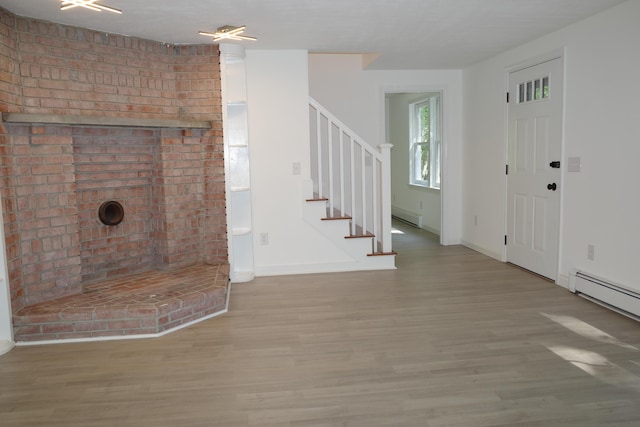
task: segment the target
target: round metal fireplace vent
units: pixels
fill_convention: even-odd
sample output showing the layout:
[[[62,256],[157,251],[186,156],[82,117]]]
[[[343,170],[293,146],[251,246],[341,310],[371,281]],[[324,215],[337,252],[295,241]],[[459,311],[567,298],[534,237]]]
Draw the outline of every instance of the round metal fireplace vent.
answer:
[[[124,210],[122,206],[119,202],[115,201],[108,201],[101,204],[98,212],[99,218],[102,223],[106,225],[112,226],[117,225],[123,220],[124,216]]]

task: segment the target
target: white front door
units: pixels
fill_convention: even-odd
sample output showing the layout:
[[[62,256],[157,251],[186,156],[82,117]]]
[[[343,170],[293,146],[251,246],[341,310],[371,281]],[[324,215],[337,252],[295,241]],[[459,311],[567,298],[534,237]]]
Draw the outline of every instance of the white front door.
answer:
[[[509,129],[508,150],[507,203],[507,261],[554,280],[557,276],[559,236],[561,167],[565,166],[561,161],[563,72],[562,60],[558,58],[509,74],[509,88],[508,125]]]

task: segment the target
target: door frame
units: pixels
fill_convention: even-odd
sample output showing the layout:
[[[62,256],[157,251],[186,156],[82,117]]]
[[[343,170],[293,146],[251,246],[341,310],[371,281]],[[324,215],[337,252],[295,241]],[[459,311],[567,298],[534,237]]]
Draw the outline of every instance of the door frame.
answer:
[[[557,59],[560,59],[562,66],[562,74],[563,82],[561,116],[561,129],[560,150],[561,154],[560,159],[563,166],[560,170],[560,194],[558,218],[559,223],[558,250],[557,268],[556,275],[553,279],[556,284],[559,284],[562,259],[564,219],[564,188],[566,172],[565,149],[566,97],[567,88],[566,71],[567,60],[566,59],[566,47],[562,47],[537,56],[531,57],[514,64],[506,68],[504,74],[504,92],[506,95],[509,91],[510,74],[515,72]],[[508,163],[509,135],[509,106],[505,98],[504,109],[504,139],[503,162],[505,168]],[[504,235],[508,236],[508,177],[505,170],[503,182],[503,227]],[[502,249],[502,261],[507,263],[507,245],[505,244]],[[510,94],[510,102],[513,98],[514,94]]]

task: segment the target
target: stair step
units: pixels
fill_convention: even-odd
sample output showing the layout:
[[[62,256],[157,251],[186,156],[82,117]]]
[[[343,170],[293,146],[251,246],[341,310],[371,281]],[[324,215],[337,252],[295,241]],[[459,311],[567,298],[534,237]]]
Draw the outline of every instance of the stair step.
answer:
[[[367,233],[365,234],[358,234],[345,236],[345,239],[362,238],[374,238],[375,236],[375,235],[371,233]]]
[[[379,252],[368,254],[366,255],[370,257],[381,256],[393,256],[397,255],[397,252],[393,251],[389,252]]]
[[[324,221],[339,220],[350,220],[353,218],[349,216],[340,216],[338,217],[325,217],[320,219]]]
[[[365,231],[361,226],[357,225],[355,227],[355,232],[350,235],[352,236],[347,236],[344,238],[357,237],[375,237],[375,235],[369,231]]]
[[[337,209],[333,208],[333,213],[329,212],[329,209],[327,209],[327,216],[321,219],[324,221],[325,220],[351,220],[352,218],[351,216],[347,215],[343,215],[341,211]]]
[[[382,252],[381,243],[376,240],[376,235],[369,231],[365,230],[360,226],[353,224],[354,218],[350,215],[343,213],[340,209],[329,206],[329,199],[325,197],[320,197],[316,192],[311,198],[305,199],[305,211],[318,221],[317,225],[324,222],[324,226],[320,227],[323,231],[323,233],[329,231],[326,235],[331,237],[335,243],[353,257],[356,263],[360,263],[364,268],[371,267],[371,269],[395,269],[394,258],[397,252]],[[351,241],[343,247],[336,239],[341,238]],[[378,258],[377,260],[372,259],[371,257]],[[340,222],[346,220],[350,222]]]

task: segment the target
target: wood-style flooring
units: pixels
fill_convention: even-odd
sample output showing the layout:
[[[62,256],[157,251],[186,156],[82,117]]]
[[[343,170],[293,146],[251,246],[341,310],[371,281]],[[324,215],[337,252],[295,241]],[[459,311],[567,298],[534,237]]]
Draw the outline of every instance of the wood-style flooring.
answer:
[[[229,313],[157,339],[18,347],[0,358],[0,426],[367,426],[640,426],[640,324],[575,296],[555,284],[461,246],[440,247],[432,234],[396,224],[400,234],[394,234],[394,248],[397,252],[397,270],[262,278],[232,287]]]

